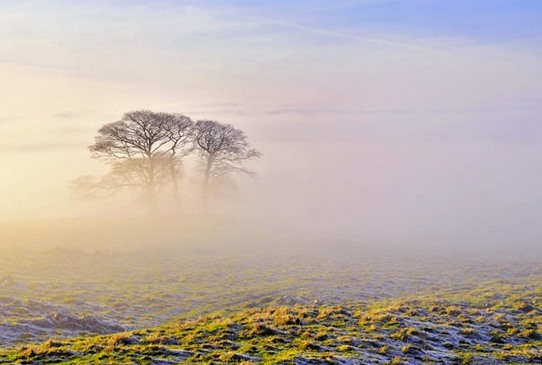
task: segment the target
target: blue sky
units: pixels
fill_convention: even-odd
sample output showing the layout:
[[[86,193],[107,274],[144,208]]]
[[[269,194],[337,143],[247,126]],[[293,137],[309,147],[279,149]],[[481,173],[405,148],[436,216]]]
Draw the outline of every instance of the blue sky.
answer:
[[[540,34],[542,30],[542,4],[536,1],[484,0],[471,1],[461,0],[416,0],[404,1],[383,1],[353,2],[350,6],[322,11],[315,14],[314,23],[322,26],[339,27],[356,27],[363,26],[391,32],[409,32],[415,35],[439,37],[462,37],[474,40],[492,42],[529,39],[540,41]]]
[[[4,13],[35,15],[36,24],[24,24],[25,30],[30,33],[33,27],[41,30],[45,26],[51,29],[58,25],[53,20],[69,17],[75,26],[86,18],[92,19],[94,12],[103,16],[109,14],[112,19],[128,19],[133,9],[145,9],[151,15],[157,12],[179,11],[186,7],[203,8],[221,15],[228,19],[242,19],[252,15],[271,22],[301,22],[303,26],[325,27],[331,29],[351,29],[362,28],[385,32],[407,32],[413,35],[440,37],[462,37],[475,40],[493,42],[516,40],[539,40],[542,29],[542,4],[535,0],[373,0],[347,1],[169,1],[88,1],[84,2],[70,1],[19,1],[7,0],[0,3],[0,9]],[[53,16],[51,18],[36,18],[41,15]]]
[[[439,37],[462,37],[478,41],[497,42],[516,40],[539,40],[542,29],[542,4],[535,0],[373,0],[348,1],[305,1],[176,1],[136,2],[141,6],[145,6],[172,9],[185,6],[200,6],[204,4],[210,8],[226,10],[231,16],[248,15],[263,17],[270,21],[291,22],[301,21],[304,26],[326,27],[332,29],[347,29],[364,28],[387,32],[407,32],[413,35]],[[131,1],[116,3],[121,6],[135,3]]]

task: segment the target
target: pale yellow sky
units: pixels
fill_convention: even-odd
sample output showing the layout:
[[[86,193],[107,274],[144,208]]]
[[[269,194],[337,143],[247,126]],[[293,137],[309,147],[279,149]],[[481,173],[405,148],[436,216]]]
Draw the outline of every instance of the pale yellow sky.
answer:
[[[334,226],[355,227],[360,220],[379,228],[407,216],[404,230],[420,230],[419,222],[430,219],[442,231],[466,222],[460,212],[476,200],[471,215],[492,227],[507,219],[510,209],[520,215],[530,198],[529,214],[542,210],[542,197],[535,191],[542,176],[535,171],[542,163],[539,152],[542,81],[542,53],[524,39],[489,42],[464,33],[422,33],[376,24],[350,23],[346,26],[311,19],[312,14],[282,13],[280,8],[270,17],[261,9],[235,4],[216,6],[191,3],[179,6],[98,2],[5,2],[0,8],[0,158],[4,167],[0,181],[1,218],[73,214],[67,193],[71,178],[100,171],[101,165],[90,159],[87,149],[100,125],[118,119],[124,112],[137,109],[187,113],[190,117],[215,119],[242,127],[265,156],[258,164],[259,177],[251,186],[267,220],[293,216],[309,222],[318,221]],[[341,223],[331,220],[343,213]]]

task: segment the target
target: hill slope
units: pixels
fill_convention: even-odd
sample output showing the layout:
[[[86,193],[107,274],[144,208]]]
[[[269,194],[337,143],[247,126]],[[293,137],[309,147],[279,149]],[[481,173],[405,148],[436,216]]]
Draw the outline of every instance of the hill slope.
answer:
[[[500,279],[521,285],[529,277],[542,275],[542,260],[539,255],[522,260],[506,254],[491,258],[487,252],[480,254],[444,254],[440,251],[410,250],[389,250],[382,248],[335,242],[303,246],[295,242],[275,243],[266,248],[257,245],[247,249],[227,247],[221,250],[213,246],[192,246],[135,251],[89,252],[68,249],[34,250],[17,249],[4,251],[0,258],[0,348],[42,342],[52,338],[56,339],[98,335],[158,326],[180,316],[191,318],[225,309],[240,309],[258,306],[320,303],[341,304],[345,302],[375,301],[415,294],[433,293],[444,288],[452,289],[473,288],[486,281]],[[273,304],[275,298],[283,299]]]
[[[265,308],[252,308],[236,312],[215,313],[196,320],[179,320],[159,327],[88,338],[77,338],[56,341],[50,340],[40,345],[29,345],[0,352],[0,363],[29,364],[63,363],[72,364],[174,364],[182,362],[236,363],[359,364],[415,364],[428,363],[453,364],[542,363],[542,276],[528,277],[525,284],[511,284],[504,281],[482,284],[473,289],[441,292],[427,296],[407,297],[400,299],[345,303],[341,305],[285,305],[272,304]]]

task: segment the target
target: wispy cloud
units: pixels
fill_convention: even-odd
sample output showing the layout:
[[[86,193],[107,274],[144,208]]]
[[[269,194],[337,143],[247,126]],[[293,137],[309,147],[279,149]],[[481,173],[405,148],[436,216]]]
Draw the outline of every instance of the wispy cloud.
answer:
[[[82,116],[84,114],[80,112],[68,111],[64,112],[63,112],[52,114],[53,118],[64,119],[70,119]]]
[[[9,154],[19,153],[30,154],[49,152],[74,151],[80,150],[81,146],[79,141],[62,141],[57,140],[49,142],[38,142],[34,141],[15,143],[9,143],[0,145],[0,153]]]
[[[345,40],[363,43],[371,43],[377,45],[391,46],[410,50],[426,52],[435,50],[428,48],[416,44],[403,41],[396,41],[391,39],[387,39],[383,37],[379,37],[348,33],[348,32],[315,27],[305,26],[288,22],[281,22],[275,21],[270,24],[272,24],[287,28],[298,30],[320,36],[339,38]]]

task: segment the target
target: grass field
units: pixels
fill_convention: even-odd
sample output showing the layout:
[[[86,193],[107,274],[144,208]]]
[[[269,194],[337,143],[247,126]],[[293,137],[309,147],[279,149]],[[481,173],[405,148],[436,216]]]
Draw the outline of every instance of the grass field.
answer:
[[[218,229],[203,236],[183,229],[183,237],[165,229],[169,224],[154,226],[154,230],[138,229],[141,224],[116,224],[107,226],[45,225],[27,230],[33,234],[24,236],[24,229],[2,232],[6,238],[0,259],[0,359],[5,363],[85,362],[90,363],[171,363],[187,361],[288,363],[314,361],[377,363],[427,361],[450,363],[464,362],[487,363],[503,361],[539,362],[540,287],[542,272],[542,260],[534,253],[516,251],[505,254],[496,250],[429,249],[411,246],[407,249],[382,245],[369,245],[354,241],[277,238],[265,240],[247,229]]]
[[[103,336],[49,340],[40,344],[24,345],[0,352],[0,363],[42,364],[51,363],[82,364],[174,364],[188,362],[200,363],[365,364],[417,364],[428,363],[451,364],[483,364],[542,363],[542,276],[528,277],[525,284],[512,284],[507,282],[483,283],[471,289],[445,291],[427,295],[414,295],[392,299],[347,302],[333,305],[321,303],[284,305],[276,301],[263,305],[251,305],[249,309],[220,311],[193,319],[175,319],[161,326]]]
[[[190,361],[220,363],[445,363],[542,363],[540,335],[542,319],[542,262],[537,255],[503,255],[496,252],[432,251],[419,247],[406,250],[382,246],[370,246],[344,241],[291,242],[286,240],[263,244],[191,244],[145,247],[80,249],[75,245],[55,248],[37,247],[31,249],[5,248],[0,259],[0,363],[125,363],[166,364]]]

